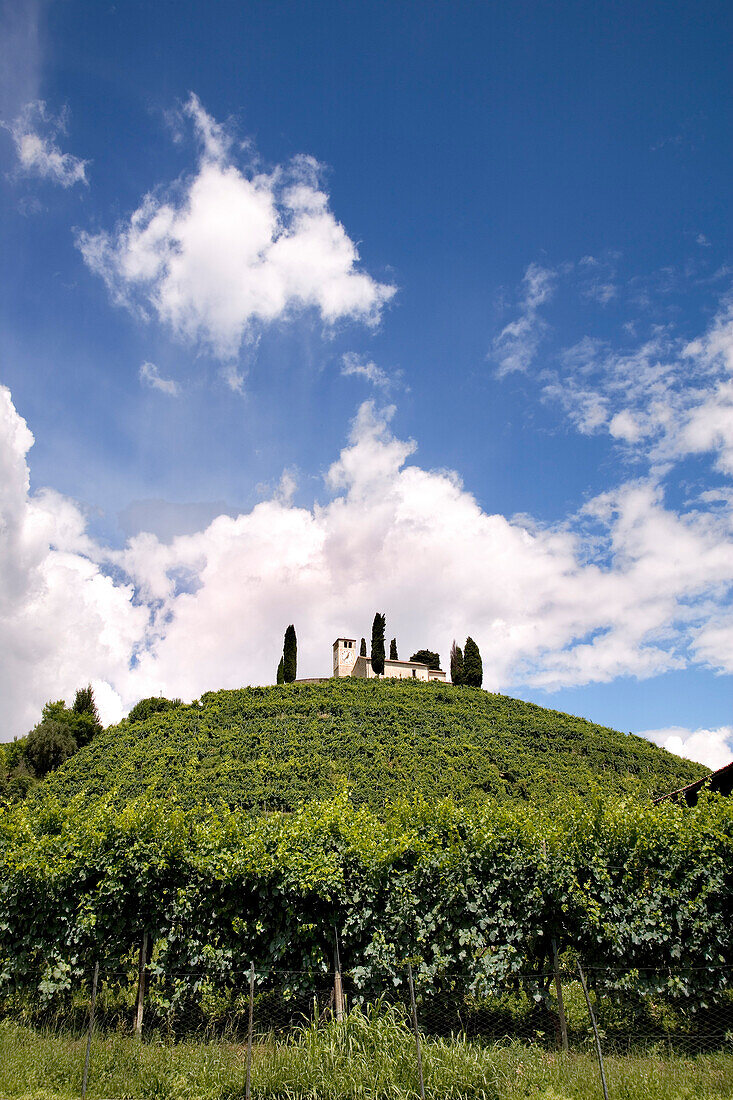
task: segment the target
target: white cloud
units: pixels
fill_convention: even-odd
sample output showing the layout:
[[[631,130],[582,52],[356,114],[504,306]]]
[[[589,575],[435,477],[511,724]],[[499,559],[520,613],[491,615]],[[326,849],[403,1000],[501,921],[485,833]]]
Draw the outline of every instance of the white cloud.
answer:
[[[314,309],[328,326],[347,318],[375,325],[396,287],[378,282],[360,269],[358,249],[329,208],[329,197],[319,184],[319,164],[305,155],[268,173],[251,167],[245,173],[232,157],[233,142],[225,127],[210,117],[192,93],[184,109],[199,140],[200,156],[195,173],[166,190],[147,194],[136,211],[111,233],[79,233],[77,243],[89,268],[104,279],[114,299],[146,317],[151,310],[179,338],[203,344],[222,360],[231,360],[261,326],[288,319],[301,310]],[[241,386],[241,377],[236,376],[234,389]]]
[[[376,387],[386,390],[391,387],[391,380],[385,371],[372,361],[354,352],[348,352],[343,355],[342,360],[341,375],[346,376],[360,376]]]
[[[180,391],[178,385],[175,381],[163,378],[160,374],[156,365],[146,361],[141,366],[139,372],[139,379],[146,385],[161,392],[170,396],[178,396]]]
[[[502,377],[516,371],[526,371],[532,364],[542,337],[546,331],[546,323],[539,313],[540,307],[548,302],[554,293],[556,272],[532,262],[526,270],[523,281],[523,293],[519,317],[505,326],[494,342],[489,356],[497,365],[497,376]]]
[[[678,513],[667,508],[660,488],[649,481],[631,482],[592,500],[580,515],[553,529],[485,513],[455,474],[427,470],[409,462],[416,443],[397,439],[390,427],[391,410],[364,403],[354,421],[348,442],[326,475],[331,499],[308,508],[292,504],[294,482],[288,473],[271,496],[246,513],[216,516],[205,528],[164,541],[142,532],[114,552],[92,541],[77,505],[48,490],[30,494],[26,455],[33,438],[3,389],[0,393],[0,712],[3,737],[29,729],[47,698],[68,697],[87,680],[104,681],[108,711],[152,693],[193,698],[207,689],[273,681],[284,625],[297,624],[301,675],[328,674],[330,641],[344,631],[365,633],[377,607],[387,610],[391,633],[406,651],[426,646],[447,655],[451,639],[473,635],[483,652],[486,686],[495,689],[521,683],[549,687],[653,674],[700,659],[719,669],[724,659],[710,640],[710,631],[723,629],[722,614],[730,614],[733,556],[730,502],[719,501],[713,511]]]
[[[646,738],[679,756],[701,763],[715,771],[733,761],[733,726],[724,726],[714,729],[702,729],[692,730],[677,726],[660,729],[640,731],[639,735]]]
[[[729,607],[714,613],[704,622],[696,633],[693,643],[693,649],[698,659],[724,672],[733,673],[733,613]]]
[[[68,188],[77,183],[87,183],[86,170],[88,162],[68,153],[62,152],[58,145],[58,137],[67,131],[66,112],[56,116],[49,112],[44,102],[39,100],[27,104],[13,122],[5,125],[13,138],[20,167],[24,174],[39,176]]]
[[[577,429],[588,435],[606,430],[612,437],[628,446],[630,455],[648,461],[661,473],[689,454],[711,454],[719,472],[733,475],[733,299],[725,301],[707,331],[698,339],[684,344],[665,329],[658,329],[652,338],[621,354],[599,341],[586,338],[560,355],[560,370],[544,387],[544,396],[560,403]]]
[[[99,549],[86,533],[85,520],[76,505],[49,489],[30,494],[26,455],[34,438],[13,406],[9,391],[0,385],[0,640],[0,738],[5,740],[26,732],[40,718],[40,708],[46,700],[69,697],[89,680],[104,680],[111,684],[124,675],[139,638],[143,637],[149,613],[147,608],[133,605],[133,588],[105,574],[98,563]]]

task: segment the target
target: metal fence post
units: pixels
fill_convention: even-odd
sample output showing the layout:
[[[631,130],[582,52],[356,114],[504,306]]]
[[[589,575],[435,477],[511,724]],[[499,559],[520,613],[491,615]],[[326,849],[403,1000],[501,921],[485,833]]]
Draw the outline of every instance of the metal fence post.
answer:
[[[99,962],[95,961],[90,1000],[89,1021],[82,1084],[81,1099],[85,1100],[87,1088],[90,1059],[91,1044],[93,1032],[95,1008],[99,971]]]
[[[252,961],[250,969],[249,996],[248,1029],[246,1067],[245,1100],[251,1100],[251,1068],[252,1052],[253,1030],[253,1006],[255,975],[254,964]]]
[[[608,1094],[600,1040],[594,1013],[582,968],[578,959],[577,967],[581,982],[590,1018],[594,1034],[603,1092],[604,1100],[608,1100]]]
[[[425,1092],[423,1074],[422,1060],[420,1038],[416,1006],[412,968],[409,960],[407,964],[408,970],[408,978],[410,994],[413,1025],[415,1036],[416,1046],[417,1066],[418,1070],[421,1100],[425,1100]]]

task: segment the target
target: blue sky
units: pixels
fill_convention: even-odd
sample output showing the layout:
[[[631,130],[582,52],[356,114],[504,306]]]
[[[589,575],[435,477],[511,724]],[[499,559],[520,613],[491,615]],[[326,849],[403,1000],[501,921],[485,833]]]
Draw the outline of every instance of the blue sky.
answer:
[[[367,634],[375,608],[385,610],[402,649],[447,648],[471,632],[485,655],[486,685],[637,732],[716,764],[732,755],[731,476],[733,472],[730,7],[722,3],[312,4],[68,3],[6,5],[0,143],[3,199],[0,382],[4,385],[5,635],[4,738],[25,731],[44,701],[92,678],[110,719],[145,693],[182,694],[271,679],[285,624],[297,622],[303,675],[327,672],[332,633]]]

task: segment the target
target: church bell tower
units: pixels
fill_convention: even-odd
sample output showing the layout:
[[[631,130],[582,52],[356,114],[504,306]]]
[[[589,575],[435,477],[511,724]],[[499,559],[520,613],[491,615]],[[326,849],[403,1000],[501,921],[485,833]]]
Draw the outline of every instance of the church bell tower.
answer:
[[[357,653],[356,639],[338,638],[333,644],[333,675],[336,677],[348,677],[352,676],[355,665]]]

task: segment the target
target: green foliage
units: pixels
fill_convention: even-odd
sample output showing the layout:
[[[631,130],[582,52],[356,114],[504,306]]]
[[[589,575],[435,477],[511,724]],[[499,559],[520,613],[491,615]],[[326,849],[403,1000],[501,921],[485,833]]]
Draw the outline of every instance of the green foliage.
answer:
[[[391,660],[398,661],[398,653],[396,640],[397,639],[393,638],[390,643],[390,651],[389,655]]]
[[[277,669],[276,678],[276,683],[280,685],[284,684],[284,658],[281,656]]]
[[[68,724],[48,717],[36,726],[26,738],[24,757],[37,778],[43,778],[51,771],[57,768],[76,753],[78,745]]]
[[[84,714],[89,715],[100,731],[102,727],[94,698],[92,686],[89,684],[85,687],[77,690],[72,710],[77,715]]]
[[[362,636],[360,646],[360,656],[367,657],[367,652],[366,639]]]
[[[197,983],[208,976],[221,989],[245,976],[251,960],[258,970],[291,970],[294,985],[330,968],[334,925],[339,931],[341,957],[354,988],[366,997],[404,986],[405,959],[411,959],[421,1000],[446,1001],[459,973],[461,995],[481,999],[514,988],[537,1000],[547,996],[547,986],[525,976],[549,972],[553,938],[561,951],[590,960],[589,979],[596,990],[627,997],[630,990],[688,1010],[725,990],[733,957],[733,801],[706,795],[696,808],[642,805],[632,800],[567,799],[551,809],[529,805],[460,807],[448,801],[405,800],[377,814],[345,797],[302,806],[295,813],[258,815],[208,806],[186,811],[172,793],[165,799],[144,798],[117,810],[112,798],[25,803],[0,817],[0,973],[21,987],[63,990],[88,971],[89,959],[100,959],[104,969],[120,968],[145,928],[153,933],[156,973],[196,973]]]
[[[36,780],[41,779],[67,761],[80,748],[89,744],[102,730],[91,685],[77,691],[73,707],[67,709],[63,700],[50,701],[42,708],[42,721],[24,738],[18,739],[7,748],[0,780],[0,792],[7,802],[21,801],[35,785]]]
[[[297,677],[297,640],[294,626],[292,624],[287,627],[284,638],[283,661],[283,676],[285,684],[292,683]]]
[[[488,798],[523,802],[564,800],[571,790],[590,795],[599,787],[617,793],[638,789],[641,795],[672,790],[708,773],[704,767],[672,755],[645,740],[511,698],[465,687],[459,692],[450,685],[347,678],[316,684],[298,684],[206,693],[199,702],[152,715],[144,721],[109,728],[44,782],[51,792],[66,800],[83,790],[92,798],[110,791],[121,805],[149,790],[166,797],[175,789],[185,805],[220,802],[249,809],[293,809],[310,798],[328,798],[348,784],[354,800],[378,808],[401,797],[454,798],[461,802],[481,802]]]
[[[450,670],[451,682],[455,685],[459,686],[464,683],[464,663],[463,652],[459,646],[458,648],[454,639],[451,647],[450,656]]]
[[[181,699],[177,698],[172,700],[159,696],[155,697],[148,697],[141,700],[133,706],[128,715],[128,722],[135,723],[144,721],[155,714],[161,714],[176,709],[182,705]]]
[[[371,645],[371,663],[374,673],[378,676],[383,675],[385,662],[385,636],[386,618],[384,614],[376,613],[373,621]]]
[[[420,649],[410,657],[410,661],[423,663],[427,665],[429,669],[440,669],[440,655],[436,652],[425,649]]]
[[[470,687],[481,688],[483,677],[483,671],[482,662],[478,646],[470,636],[466,640],[464,649],[463,660],[463,675],[462,682]]]

